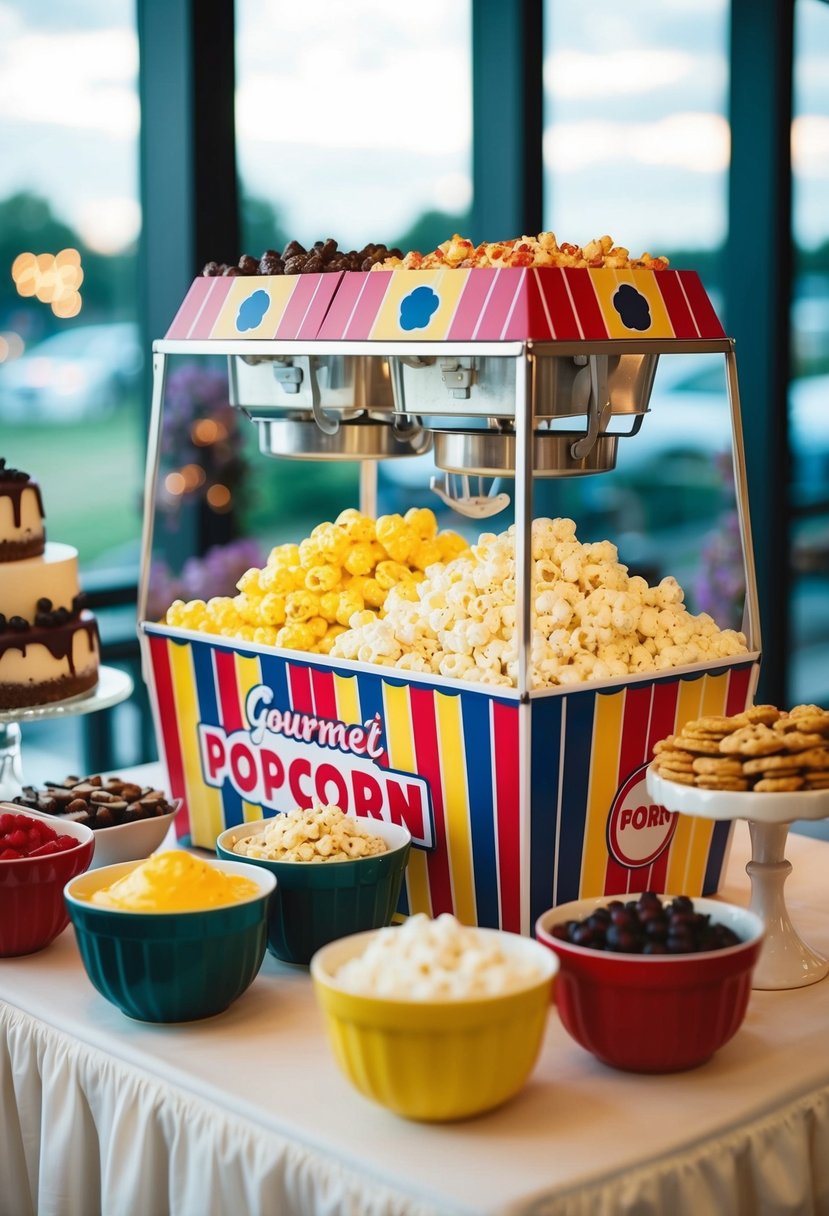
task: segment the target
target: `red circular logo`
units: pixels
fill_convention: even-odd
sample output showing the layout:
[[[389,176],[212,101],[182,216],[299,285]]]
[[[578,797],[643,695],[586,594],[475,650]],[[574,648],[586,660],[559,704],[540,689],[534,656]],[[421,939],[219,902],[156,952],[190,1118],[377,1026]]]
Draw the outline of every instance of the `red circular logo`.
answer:
[[[611,806],[607,823],[607,844],[609,853],[623,866],[637,868],[649,865],[668,847],[675,831],[678,816],[652,801],[647,791],[645,776],[648,764],[646,763],[633,771],[617,791]]]

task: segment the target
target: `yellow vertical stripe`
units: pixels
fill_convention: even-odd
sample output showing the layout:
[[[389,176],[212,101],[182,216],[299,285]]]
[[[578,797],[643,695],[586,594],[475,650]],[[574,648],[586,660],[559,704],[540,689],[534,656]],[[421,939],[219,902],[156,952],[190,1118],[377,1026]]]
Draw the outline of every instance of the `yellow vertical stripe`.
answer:
[[[356,676],[348,677],[334,673],[334,681],[336,705],[339,719],[348,725],[357,724],[361,722]]]
[[[460,696],[444,694],[436,691],[433,695],[435,699],[438,737],[439,741],[449,863],[455,914],[464,924],[475,925],[477,912],[474,894],[474,870],[472,853],[471,820],[466,776],[465,755]]]
[[[687,857],[690,849],[693,826],[695,821],[691,815],[678,814],[676,829],[671,843],[669,861],[667,870],[666,885],[668,894],[689,894],[685,889]]]
[[[704,679],[684,680],[680,682],[677,701],[675,724],[675,729],[677,733],[689,721],[700,716]]]
[[[718,675],[706,675],[703,679],[703,691],[701,701],[701,716],[716,715],[724,715],[726,706],[729,678],[729,673],[725,672]]]
[[[223,807],[220,791],[205,784],[203,779],[198,746],[198,726],[200,714],[196,696],[196,682],[193,668],[191,646],[168,641],[168,648],[181,746],[192,842],[197,847],[213,848],[217,837],[224,828]]]
[[[618,771],[625,698],[625,692],[608,695],[597,694],[594,721],[594,727],[579,894],[583,898],[604,893],[608,853],[606,839],[608,813],[618,785]]]
[[[409,702],[409,691],[406,686],[396,687],[384,683],[383,688],[389,760],[392,767],[411,772],[416,772],[413,736]],[[432,910],[425,853],[420,849],[414,848],[410,851],[406,877],[409,905],[411,912],[423,912],[431,916]]]
[[[245,701],[250,689],[262,682],[260,665],[257,657],[245,657],[237,652],[234,656],[235,662],[236,685],[239,702],[240,713],[242,720],[246,722],[245,707]],[[261,819],[264,812],[261,806],[242,799],[242,806],[243,820],[247,822]]]

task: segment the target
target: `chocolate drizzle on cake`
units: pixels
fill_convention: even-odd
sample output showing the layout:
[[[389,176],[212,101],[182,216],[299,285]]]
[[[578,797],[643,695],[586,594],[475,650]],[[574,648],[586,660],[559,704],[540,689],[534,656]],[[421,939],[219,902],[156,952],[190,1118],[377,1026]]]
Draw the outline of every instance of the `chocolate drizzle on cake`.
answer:
[[[29,646],[40,645],[45,646],[55,660],[68,662],[69,671],[75,675],[73,652],[74,634],[80,630],[86,631],[91,652],[99,647],[97,622],[90,612],[84,611],[75,619],[58,626],[43,627],[26,625],[25,629],[20,629],[10,625],[0,636],[0,657],[8,650],[16,649],[23,655]],[[17,620],[22,618],[11,618]]]
[[[45,517],[39,485],[31,479],[28,473],[12,468],[7,468],[5,458],[0,457],[0,495],[8,498],[11,502],[15,527],[20,529],[22,518],[22,512],[21,508],[23,492],[28,488],[34,492],[37,498],[41,519]]]

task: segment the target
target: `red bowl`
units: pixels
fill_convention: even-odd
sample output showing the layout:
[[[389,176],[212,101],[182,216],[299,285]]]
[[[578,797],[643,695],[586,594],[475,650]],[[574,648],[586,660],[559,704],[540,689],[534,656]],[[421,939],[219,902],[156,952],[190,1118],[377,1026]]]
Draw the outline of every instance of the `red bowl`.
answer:
[[[45,820],[57,835],[73,836],[79,843],[71,849],[45,856],[0,860],[0,958],[33,953],[45,947],[63,931],[70,921],[63,894],[64,885],[72,878],[88,869],[94,853],[94,834],[88,827],[71,822],[62,822],[54,817],[11,804],[0,803],[0,813]]]
[[[710,914],[712,922],[729,926],[741,940],[740,944],[717,951],[671,955],[646,955],[615,953],[574,945],[551,936],[553,926],[567,920],[581,920],[613,898],[606,896],[562,904],[543,913],[536,923],[536,937],[558,955],[561,967],[554,995],[562,1024],[574,1039],[606,1064],[632,1072],[659,1073],[685,1070],[703,1064],[736,1033],[744,1018],[751,989],[752,972],[760,951],[764,929],[762,919],[746,909],[712,899],[694,898],[695,911]]]

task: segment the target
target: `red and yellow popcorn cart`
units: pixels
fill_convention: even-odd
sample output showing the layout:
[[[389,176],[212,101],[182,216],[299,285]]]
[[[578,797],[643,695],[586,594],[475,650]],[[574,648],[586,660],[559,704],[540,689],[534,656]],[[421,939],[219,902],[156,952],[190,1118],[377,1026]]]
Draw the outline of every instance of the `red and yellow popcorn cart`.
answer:
[[[318,801],[337,803],[350,813],[405,823],[415,840],[400,911],[453,912],[464,922],[528,933],[542,909],[583,896],[652,889],[705,895],[718,889],[732,826],[671,814],[648,799],[644,775],[655,742],[701,714],[736,713],[750,703],[756,686],[760,644],[734,351],[695,272],[560,268],[470,269],[204,278],[195,280],[164,339],[154,344],[154,381],[143,544],[140,635],[158,740],[174,796],[183,800],[177,830],[208,849],[224,826]],[[167,359],[182,354],[227,355],[231,401],[257,425],[261,452],[281,458],[361,460],[361,510],[375,513],[375,463],[432,451],[446,478],[435,489],[459,511],[487,518],[505,497],[470,492],[472,478],[514,477],[517,674],[513,687],[499,687],[207,634],[145,620]],[[620,445],[634,443],[648,405],[661,354],[722,354],[731,412],[733,462],[746,588],[743,653],[666,670],[546,688],[533,686],[531,657],[535,624],[531,589],[533,492],[540,478],[599,474],[614,467]]]

